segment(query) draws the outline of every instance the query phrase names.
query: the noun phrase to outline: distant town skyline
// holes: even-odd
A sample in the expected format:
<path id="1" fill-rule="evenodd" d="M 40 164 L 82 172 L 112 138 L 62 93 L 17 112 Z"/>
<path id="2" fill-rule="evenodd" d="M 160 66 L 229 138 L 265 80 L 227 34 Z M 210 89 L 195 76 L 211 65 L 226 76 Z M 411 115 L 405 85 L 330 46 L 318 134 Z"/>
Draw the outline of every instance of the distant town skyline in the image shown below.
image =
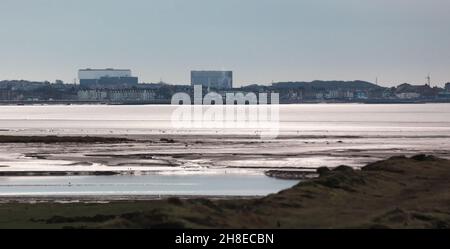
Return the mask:
<path id="1" fill-rule="evenodd" d="M 378 77 L 379 85 L 392 86 L 406 82 L 414 84 L 425 84 L 430 72 L 432 85 L 443 87 L 445 83 L 450 81 L 450 34 L 448 30 L 450 2 L 445 0 L 343 0 L 339 1 L 323 0 L 189 0 L 80 0 L 76 1 L 60 0 L 2 0 L 0 4 L 0 32 L 2 39 L 0 46 L 0 80 L 20 80 L 54 81 L 58 79 L 73 83 L 79 68 L 130 68 L 141 82 L 165 82 L 177 84 L 190 84 L 190 70 L 233 70 L 234 86 L 253 84 L 268 84 L 272 82 L 327 80 L 362 80 L 374 83 Z"/>

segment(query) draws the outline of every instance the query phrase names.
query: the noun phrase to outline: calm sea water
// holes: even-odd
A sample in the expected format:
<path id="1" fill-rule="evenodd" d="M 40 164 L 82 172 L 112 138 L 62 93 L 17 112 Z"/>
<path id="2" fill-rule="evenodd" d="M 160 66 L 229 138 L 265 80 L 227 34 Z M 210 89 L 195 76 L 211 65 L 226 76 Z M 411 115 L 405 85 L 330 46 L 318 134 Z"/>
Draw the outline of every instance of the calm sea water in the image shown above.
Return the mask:
<path id="1" fill-rule="evenodd" d="M 200 162 L 196 159 L 188 160 L 183 163 L 202 168 L 206 162 L 219 166 L 255 166 L 315 167 L 345 164 L 359 166 L 367 161 L 385 158 L 389 153 L 410 154 L 423 152 L 432 153 L 436 152 L 439 156 L 448 157 L 450 145 L 450 104 L 405 104 L 375 105 L 353 104 L 315 104 L 313 105 L 283 105 L 279 107 L 279 134 L 293 139 L 253 146 L 239 147 L 239 151 L 235 151 L 232 145 L 203 149 L 198 147 L 198 153 L 235 153 L 248 150 L 249 154 L 260 153 L 277 153 L 277 157 L 259 158 L 245 158 L 227 161 L 226 156 L 218 161 Z M 0 106 L 0 134 L 15 135 L 54 135 L 105 134 L 109 135 L 128 134 L 163 134 L 186 135 L 206 134 L 218 136 L 223 135 L 256 135 L 259 128 L 231 128 L 203 127 L 179 129 L 173 127 L 171 117 L 176 107 L 152 105 L 148 106 L 126 106 L 87 105 L 83 106 Z M 78 177 L 0 177 L 0 195 L 69 195 L 126 194 L 223 195 L 262 195 L 275 192 L 291 186 L 297 182 L 272 179 L 261 175 L 164 175 L 154 175 L 142 176 Z M 20 152 L 28 149 L 25 144 L 12 150 L 6 145 L 1 145 L 0 164 L 4 169 L 31 168 L 39 161 L 28 158 L 26 162 Z M 355 136 L 340 143 L 327 138 L 334 136 Z M 59 165 L 47 165 L 58 161 L 38 162 L 55 170 Z M 172 153 L 183 153 L 186 148 L 170 147 Z M 326 138 L 312 141 L 304 139 L 309 136 L 322 136 Z M 154 148 L 157 152 L 167 153 L 164 148 Z M 70 148 L 71 154 L 78 151 Z M 361 153 L 349 157 L 351 153 Z M 292 156 L 283 156 L 288 152 Z M 6 163 L 11 166 L 5 168 Z"/>
<path id="2" fill-rule="evenodd" d="M 0 133 L 39 134 L 37 133 L 64 134 L 156 134 L 160 133 L 191 134 L 199 133 L 210 134 L 254 134 L 253 129 L 241 129 L 234 127 L 227 129 L 211 127 L 188 128 L 184 129 L 173 128 L 171 118 L 176 107 L 155 105 L 141 106 L 126 106 L 86 105 L 84 106 L 0 106 Z M 279 110 L 279 128 L 281 134 L 342 134 L 346 135 L 365 134 L 404 134 L 420 132 L 424 135 L 450 135 L 450 104 L 394 104 L 382 105 L 346 104 L 306 104 L 304 105 L 280 105 Z"/>
<path id="3" fill-rule="evenodd" d="M 143 176 L 83 176 L 61 177 L 0 177 L 0 196 L 45 196 L 114 195 L 181 195 L 185 196 L 194 195 L 223 196 L 260 196 L 274 193 L 293 186 L 299 181 L 273 179 L 260 175 L 189 175 L 185 176 L 167 175 L 145 175 Z"/>

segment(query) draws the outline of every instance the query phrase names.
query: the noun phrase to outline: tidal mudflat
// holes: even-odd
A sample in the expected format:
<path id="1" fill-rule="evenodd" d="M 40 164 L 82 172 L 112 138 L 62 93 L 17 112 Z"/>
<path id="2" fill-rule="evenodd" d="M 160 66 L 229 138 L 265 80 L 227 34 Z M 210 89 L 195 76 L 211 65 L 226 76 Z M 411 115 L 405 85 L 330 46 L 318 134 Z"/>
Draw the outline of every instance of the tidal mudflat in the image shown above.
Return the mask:
<path id="1" fill-rule="evenodd" d="M 177 176 L 233 175 L 262 177 L 269 180 L 265 175 L 284 179 L 293 176 L 297 178 L 314 175 L 318 167 L 337 167 L 341 165 L 359 168 L 369 163 L 394 156 L 424 153 L 443 158 L 450 158 L 450 104 L 396 105 L 322 104 L 316 105 L 292 105 L 280 106 L 279 136 L 273 139 L 261 139 L 258 135 L 258 129 L 223 129 L 212 128 L 192 129 L 174 129 L 169 115 L 175 107 L 169 106 L 0 106 L 0 177 L 43 176 L 61 176 L 65 177 L 88 176 L 140 176 L 144 175 Z M 45 185 L 44 177 L 41 184 Z"/>

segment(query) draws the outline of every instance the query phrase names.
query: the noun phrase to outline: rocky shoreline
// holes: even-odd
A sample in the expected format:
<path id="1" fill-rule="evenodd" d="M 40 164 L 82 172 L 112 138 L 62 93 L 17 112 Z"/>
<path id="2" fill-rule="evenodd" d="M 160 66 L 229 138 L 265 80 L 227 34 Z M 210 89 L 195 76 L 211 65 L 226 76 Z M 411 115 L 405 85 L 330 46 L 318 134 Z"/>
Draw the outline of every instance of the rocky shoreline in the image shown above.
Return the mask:
<path id="1" fill-rule="evenodd" d="M 317 172 L 309 170 L 310 171 L 300 170 L 270 170 L 265 172 L 265 176 L 272 177 L 277 179 L 290 180 L 301 180 L 314 178 L 319 176 Z"/>

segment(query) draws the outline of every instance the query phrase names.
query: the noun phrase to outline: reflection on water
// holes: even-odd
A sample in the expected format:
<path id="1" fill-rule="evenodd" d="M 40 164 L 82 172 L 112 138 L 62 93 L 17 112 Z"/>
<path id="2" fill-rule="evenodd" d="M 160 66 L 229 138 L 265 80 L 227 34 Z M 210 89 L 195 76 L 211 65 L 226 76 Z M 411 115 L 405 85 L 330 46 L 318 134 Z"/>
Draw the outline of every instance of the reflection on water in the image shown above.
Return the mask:
<path id="1" fill-rule="evenodd" d="M 165 105 L 133 106 L 114 106 L 90 105 L 80 106 L 0 106 L 0 134 L 10 133 L 29 134 L 43 133 L 50 134 L 148 134 L 161 133 L 188 134 L 241 134 L 254 135 L 254 131 L 250 129 L 218 129 L 214 127 L 210 129 L 176 129 L 172 127 L 171 118 L 176 106 Z M 280 123 L 279 127 L 282 134 L 305 134 L 342 134 L 346 135 L 355 134 L 398 134 L 420 132 L 428 134 L 450 134 L 450 104 L 386 104 L 374 105 L 352 104 L 306 104 L 304 105 L 281 105 L 279 109 L 280 113 Z"/>
<path id="2" fill-rule="evenodd" d="M 260 175 L 191 175 L 184 176 L 168 175 L 145 175 L 143 176 L 82 176 L 60 177 L 0 177 L 0 196 L 52 196 L 59 195 L 63 196 L 86 195 L 198 195 L 221 196 L 248 196 L 265 195 L 279 191 L 293 186 L 299 181 L 284 180 L 280 180 Z"/>

